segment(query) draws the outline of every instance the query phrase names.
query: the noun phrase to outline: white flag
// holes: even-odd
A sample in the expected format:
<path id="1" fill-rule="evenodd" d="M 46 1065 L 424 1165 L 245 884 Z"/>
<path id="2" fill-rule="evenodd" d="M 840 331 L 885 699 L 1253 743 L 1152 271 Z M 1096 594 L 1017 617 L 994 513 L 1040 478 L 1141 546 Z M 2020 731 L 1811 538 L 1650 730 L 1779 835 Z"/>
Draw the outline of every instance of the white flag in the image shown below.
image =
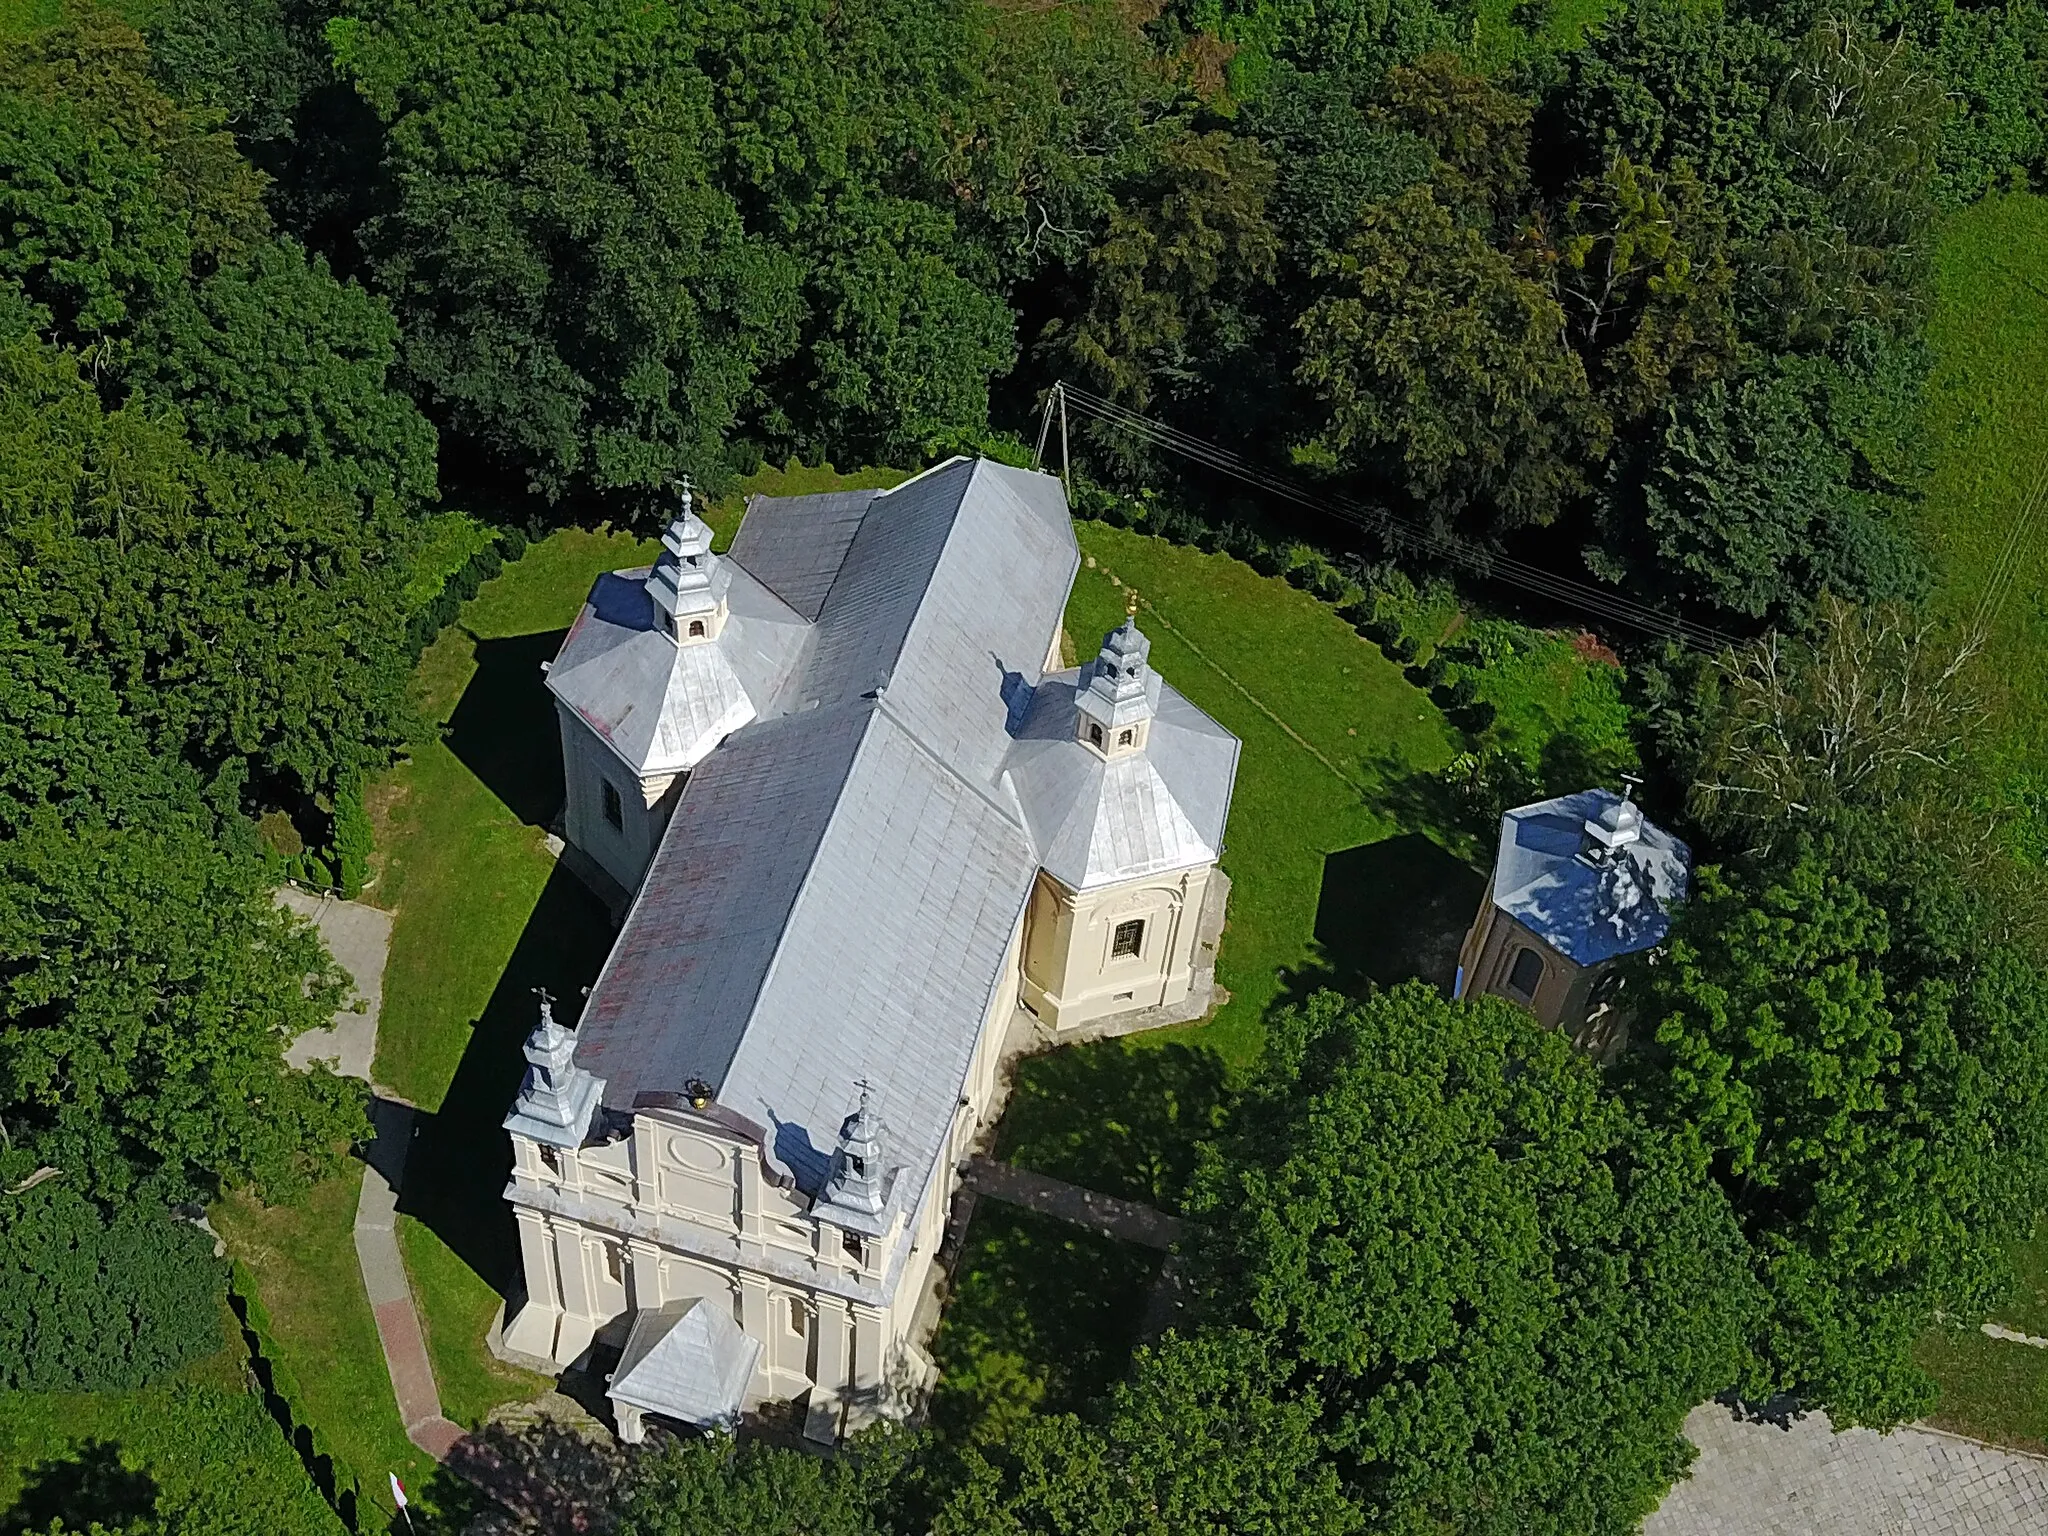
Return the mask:
<path id="1" fill-rule="evenodd" d="M 388 1474 L 392 1493 L 397 1509 L 402 1512 L 408 1509 L 408 1500 L 402 1485 L 395 1472 Z"/>

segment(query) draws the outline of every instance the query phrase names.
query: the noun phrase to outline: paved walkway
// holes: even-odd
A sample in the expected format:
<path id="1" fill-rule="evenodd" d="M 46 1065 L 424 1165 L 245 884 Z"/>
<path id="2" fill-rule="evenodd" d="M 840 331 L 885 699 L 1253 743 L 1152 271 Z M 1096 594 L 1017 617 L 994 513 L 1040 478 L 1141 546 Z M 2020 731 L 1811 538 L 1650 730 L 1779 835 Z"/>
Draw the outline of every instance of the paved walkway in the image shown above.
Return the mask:
<path id="1" fill-rule="evenodd" d="M 1025 1207 L 1111 1237 L 1158 1249 L 1169 1249 L 1186 1231 L 1186 1223 L 1150 1206 L 1101 1194 L 1063 1181 L 978 1156 L 968 1159 L 962 1180 L 974 1193 Z"/>
<path id="2" fill-rule="evenodd" d="M 401 1420 L 412 1444 L 444 1461 L 466 1432 L 442 1415 L 435 1380 L 395 1232 L 397 1197 L 413 1132 L 413 1109 L 394 1099 L 378 1096 L 370 1104 L 375 1136 L 368 1153 L 353 1234 L 364 1285 L 373 1312 Z M 287 885 L 278 889 L 277 903 L 314 923 L 335 960 L 349 976 L 364 1009 L 338 1011 L 332 1027 L 309 1031 L 292 1042 L 285 1055 L 289 1063 L 302 1068 L 325 1059 L 342 1075 L 370 1081 L 382 995 L 382 980 L 391 935 L 392 915 L 375 908 Z"/>
<path id="3" fill-rule="evenodd" d="M 328 1061 L 340 1075 L 370 1081 L 382 993 L 382 978 L 391 935 L 393 916 L 376 908 L 287 885 L 278 888 L 277 903 L 315 924 L 333 957 L 349 975 L 364 1009 L 360 1012 L 347 1008 L 336 1012 L 333 1025 L 301 1034 L 287 1046 L 286 1060 L 302 1070 L 317 1061 Z"/>
<path id="4" fill-rule="evenodd" d="M 2048 1460 L 1996 1449 L 1938 1432 L 1908 1427 L 1883 1436 L 1861 1428 L 1834 1434 L 1824 1415 L 1813 1414 L 1783 1429 L 1770 1422 L 1743 1422 L 1718 1403 L 1699 1406 L 1687 1419 L 1685 1433 L 1701 1450 L 1689 1480 L 1680 1483 L 1643 1527 L 1643 1536 L 1971 1536 L 2041 1536 L 2048 1531 Z"/>
<path id="5" fill-rule="evenodd" d="M 442 1415 L 434 1375 L 395 1234 L 397 1195 L 413 1130 L 411 1107 L 382 1098 L 373 1101 L 376 1135 L 365 1172 L 354 1228 L 354 1241 L 401 1418 L 410 1441 L 439 1460 L 445 1460 L 466 1431 Z"/>

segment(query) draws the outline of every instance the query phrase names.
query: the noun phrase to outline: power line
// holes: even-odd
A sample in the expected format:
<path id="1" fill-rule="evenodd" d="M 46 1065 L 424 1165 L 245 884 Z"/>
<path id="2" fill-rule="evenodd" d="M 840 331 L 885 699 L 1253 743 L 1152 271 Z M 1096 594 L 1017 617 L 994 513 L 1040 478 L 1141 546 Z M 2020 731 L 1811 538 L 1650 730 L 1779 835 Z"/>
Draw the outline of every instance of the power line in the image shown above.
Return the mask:
<path id="1" fill-rule="evenodd" d="M 1737 645 L 1736 637 L 1612 592 L 1506 556 L 1421 523 L 1326 490 L 1313 489 L 1217 445 L 1062 381 L 1047 395 L 1046 423 L 1057 408 L 1063 417 L 1068 405 L 1116 430 L 1188 458 L 1280 498 L 1333 517 L 1374 534 L 1389 544 L 1410 543 L 1486 579 L 1498 580 L 1582 612 L 1647 633 L 1671 637 L 1692 649 L 1712 651 Z"/>

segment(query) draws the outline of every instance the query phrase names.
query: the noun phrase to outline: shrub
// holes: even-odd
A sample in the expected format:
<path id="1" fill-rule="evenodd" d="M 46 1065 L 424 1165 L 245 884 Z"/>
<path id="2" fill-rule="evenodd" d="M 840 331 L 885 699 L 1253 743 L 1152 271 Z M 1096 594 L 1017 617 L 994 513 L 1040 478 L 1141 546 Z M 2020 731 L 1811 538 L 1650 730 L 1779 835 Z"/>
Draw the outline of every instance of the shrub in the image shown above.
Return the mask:
<path id="1" fill-rule="evenodd" d="M 209 1236 L 157 1207 L 137 1202 L 105 1214 L 61 1177 L 7 1198 L 6 1219 L 0 1226 L 0 1388 L 33 1392 L 126 1390 L 140 1387 L 221 1346 L 221 1299 L 225 1277 Z"/>

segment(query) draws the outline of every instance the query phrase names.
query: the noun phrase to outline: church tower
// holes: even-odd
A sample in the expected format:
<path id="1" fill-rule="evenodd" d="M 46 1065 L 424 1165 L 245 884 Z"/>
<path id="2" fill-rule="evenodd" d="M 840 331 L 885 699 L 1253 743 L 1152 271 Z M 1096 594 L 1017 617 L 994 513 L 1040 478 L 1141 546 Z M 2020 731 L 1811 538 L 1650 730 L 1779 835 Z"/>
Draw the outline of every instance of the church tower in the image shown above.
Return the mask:
<path id="1" fill-rule="evenodd" d="M 712 532 L 694 510 L 692 491 L 687 478 L 683 482 L 681 512 L 663 533 L 663 551 L 644 583 L 665 633 L 681 647 L 716 640 L 728 617 L 727 595 L 731 579 L 722 562 L 711 550 Z"/>
<path id="2" fill-rule="evenodd" d="M 1144 750 L 1156 704 L 1157 681 L 1149 666 L 1150 641 L 1135 627 L 1137 597 L 1132 593 L 1123 625 L 1107 634 L 1097 655 L 1076 680 L 1076 739 L 1093 751 L 1110 760 Z"/>

